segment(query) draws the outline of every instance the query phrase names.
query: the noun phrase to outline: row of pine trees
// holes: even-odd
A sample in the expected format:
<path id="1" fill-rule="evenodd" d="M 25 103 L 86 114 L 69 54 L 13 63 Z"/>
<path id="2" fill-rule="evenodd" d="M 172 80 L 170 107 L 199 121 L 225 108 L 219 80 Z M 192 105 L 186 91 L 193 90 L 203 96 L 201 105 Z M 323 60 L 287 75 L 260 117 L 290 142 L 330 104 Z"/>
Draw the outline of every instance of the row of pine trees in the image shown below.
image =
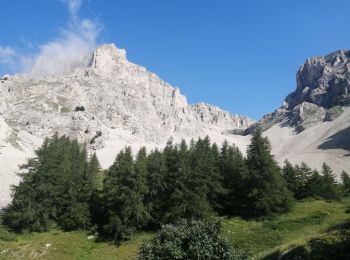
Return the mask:
<path id="1" fill-rule="evenodd" d="M 40 149 L 36 151 L 36 156 L 21 167 L 20 176 L 22 180 L 18 186 L 13 187 L 13 201 L 2 213 L 2 222 L 17 232 L 28 231 L 43 231 L 57 227 L 67 230 L 88 229 L 98 232 L 100 238 L 111 239 L 117 242 L 130 237 L 138 229 L 157 229 L 163 224 L 176 222 L 181 219 L 202 219 L 215 215 L 236 215 L 246 217 L 260 217 L 289 211 L 295 201 L 309 197 L 317 197 L 331 200 L 350 195 L 350 177 L 346 172 L 342 173 L 342 184 L 337 183 L 328 165 L 324 164 L 321 173 L 311 169 L 304 163 L 294 166 L 287 161 L 281 170 L 271 154 L 271 147 L 267 138 L 262 137 L 261 132 L 257 131 L 253 136 L 245 158 L 238 148 L 225 142 L 220 148 L 207 137 L 188 144 L 184 141 L 176 145 L 170 140 L 162 151 L 156 150 L 146 153 L 146 148 L 141 148 L 135 157 L 129 147 L 120 152 L 111 167 L 106 171 L 100 171 L 96 155 L 88 156 L 85 147 L 64 136 L 47 139 Z"/>

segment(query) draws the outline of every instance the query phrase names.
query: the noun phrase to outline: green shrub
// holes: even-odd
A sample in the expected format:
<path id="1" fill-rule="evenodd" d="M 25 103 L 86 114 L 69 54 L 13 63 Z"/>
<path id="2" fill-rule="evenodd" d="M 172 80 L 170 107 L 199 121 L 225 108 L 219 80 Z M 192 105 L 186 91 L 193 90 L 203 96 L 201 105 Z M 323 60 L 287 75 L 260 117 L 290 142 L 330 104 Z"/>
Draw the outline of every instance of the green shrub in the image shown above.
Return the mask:
<path id="1" fill-rule="evenodd" d="M 144 242 L 140 249 L 138 257 L 139 260 L 148 259 L 220 259 L 226 260 L 241 259 L 248 259 L 249 255 L 248 252 L 236 250 L 225 240 L 220 237 L 219 234 L 221 227 L 221 223 L 215 220 L 199 221 L 187 221 L 183 220 L 177 225 L 173 225 L 171 224 L 162 226 L 162 228 L 151 241 Z"/>
<path id="2" fill-rule="evenodd" d="M 76 112 L 81 111 L 85 111 L 85 107 L 83 106 L 77 106 L 75 109 Z"/>
<path id="3" fill-rule="evenodd" d="M 335 106 L 333 107 L 328 110 L 327 110 L 325 118 L 325 121 L 332 121 L 338 117 L 343 113 L 344 109 L 342 107 L 338 106 Z"/>
<path id="4" fill-rule="evenodd" d="M 70 112 L 70 109 L 66 107 L 62 107 L 60 111 L 62 113 L 66 113 Z"/>

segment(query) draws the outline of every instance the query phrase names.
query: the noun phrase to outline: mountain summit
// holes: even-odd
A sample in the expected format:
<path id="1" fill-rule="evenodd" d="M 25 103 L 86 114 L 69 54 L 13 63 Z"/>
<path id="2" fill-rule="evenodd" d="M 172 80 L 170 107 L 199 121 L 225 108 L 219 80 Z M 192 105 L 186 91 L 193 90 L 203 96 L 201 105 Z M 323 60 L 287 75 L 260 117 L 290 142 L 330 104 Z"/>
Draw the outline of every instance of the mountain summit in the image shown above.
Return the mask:
<path id="1" fill-rule="evenodd" d="M 254 121 L 246 117 L 229 113 L 217 107 L 203 103 L 191 105 L 187 103 L 186 97 L 180 93 L 179 89 L 173 87 L 145 68 L 128 61 L 126 57 L 126 51 L 118 48 L 113 44 L 108 44 L 98 47 L 92 56 L 87 66 L 79 67 L 64 75 L 33 77 L 17 75 L 4 78 L 0 83 L 0 164 L 3 170 L 0 177 L 4 180 L 1 184 L 0 206 L 9 201 L 9 186 L 19 181 L 15 173 L 18 169 L 18 165 L 24 162 L 25 158 L 32 155 L 33 150 L 40 145 L 45 137 L 49 137 L 56 133 L 68 136 L 86 144 L 89 151 L 96 151 L 103 168 L 109 167 L 112 163 L 116 154 L 126 146 L 139 147 L 144 145 L 148 148 L 163 147 L 168 139 L 172 137 L 175 142 L 184 139 L 188 140 L 209 135 L 213 141 L 220 143 L 225 140 L 235 142 L 243 151 L 249 137 L 232 135 L 234 131 L 243 130 L 250 126 Z"/>

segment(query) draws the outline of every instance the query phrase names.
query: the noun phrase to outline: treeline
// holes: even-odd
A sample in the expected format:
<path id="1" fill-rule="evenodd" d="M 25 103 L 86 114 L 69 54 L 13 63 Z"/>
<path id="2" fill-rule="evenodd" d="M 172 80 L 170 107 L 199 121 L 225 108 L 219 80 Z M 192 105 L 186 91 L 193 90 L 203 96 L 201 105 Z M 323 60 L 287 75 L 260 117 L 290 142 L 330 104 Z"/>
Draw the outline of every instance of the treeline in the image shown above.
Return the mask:
<path id="1" fill-rule="evenodd" d="M 117 241 L 129 238 L 137 229 L 157 229 L 163 224 L 176 222 L 182 219 L 203 219 L 215 215 L 237 215 L 247 217 L 259 217 L 288 211 L 293 205 L 295 199 L 303 199 L 307 197 L 321 197 L 325 199 L 338 199 L 341 195 L 350 195 L 350 176 L 343 172 L 343 185 L 337 184 L 330 168 L 325 163 L 321 174 L 304 164 L 294 166 L 287 161 L 282 170 L 273 158 L 269 141 L 258 130 L 253 136 L 245 158 L 238 148 L 225 142 L 220 148 L 210 142 L 209 137 L 188 143 L 184 141 L 176 145 L 170 140 L 162 151 L 154 150 L 147 154 L 145 148 L 141 148 L 134 158 L 130 147 L 126 148 L 118 154 L 112 166 L 104 173 L 102 186 L 100 180 L 99 164 L 95 154 L 88 158 L 86 149 L 76 142 L 64 137 L 55 136 L 51 139 L 47 139 L 41 148 L 37 151 L 35 157 L 22 166 L 21 183 L 13 188 L 13 201 L 4 211 L 2 215 L 3 223 L 19 233 L 24 230 L 35 231 L 43 231 L 58 226 L 64 230 L 89 229 L 97 231 L 100 237 Z"/>

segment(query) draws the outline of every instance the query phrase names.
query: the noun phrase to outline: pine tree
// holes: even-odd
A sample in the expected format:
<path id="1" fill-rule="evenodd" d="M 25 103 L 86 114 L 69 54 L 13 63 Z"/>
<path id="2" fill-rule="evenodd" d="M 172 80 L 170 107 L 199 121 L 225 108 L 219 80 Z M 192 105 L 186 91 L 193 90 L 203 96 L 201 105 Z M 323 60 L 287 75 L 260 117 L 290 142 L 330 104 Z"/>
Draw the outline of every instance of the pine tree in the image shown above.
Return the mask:
<path id="1" fill-rule="evenodd" d="M 105 208 L 108 214 L 108 222 L 104 228 L 106 235 L 111 236 L 117 242 L 122 239 L 127 238 L 137 229 L 145 226 L 149 219 L 149 215 L 143 201 L 146 188 L 144 181 L 144 177 L 135 170 L 135 164 L 132 157 L 131 148 L 129 147 L 119 153 L 114 163 L 110 168 L 104 182 L 104 190 L 103 195 L 105 203 Z"/>
<path id="2" fill-rule="evenodd" d="M 165 180 L 166 168 L 163 154 L 157 150 L 153 150 L 148 156 L 147 159 L 147 167 L 146 184 L 148 191 L 145 197 L 145 204 L 149 213 L 151 217 L 150 222 L 150 227 L 155 228 L 159 228 L 161 223 L 163 223 L 165 219 L 165 204 L 166 198 L 165 194 L 166 186 Z"/>
<path id="3" fill-rule="evenodd" d="M 297 174 L 297 182 L 295 188 L 295 192 L 294 194 L 295 198 L 299 200 L 304 198 L 313 196 L 313 192 L 311 187 L 310 186 L 313 179 L 317 181 L 317 173 L 310 168 L 305 162 L 302 162 L 300 166 L 298 165 L 295 166 L 296 176 Z"/>
<path id="4" fill-rule="evenodd" d="M 222 186 L 224 187 L 225 191 L 221 197 L 221 208 L 220 212 L 223 214 L 233 215 L 234 214 L 242 214 L 242 210 L 245 206 L 244 193 L 245 193 L 244 186 L 244 181 L 247 176 L 248 170 L 244 158 L 242 154 L 237 147 L 233 146 L 229 146 L 227 142 L 224 142 L 221 149 L 220 156 L 220 173 L 222 177 L 223 181 Z"/>
<path id="5" fill-rule="evenodd" d="M 325 199 L 328 200 L 334 200 L 339 199 L 339 191 L 338 186 L 335 180 L 335 176 L 334 176 L 331 168 L 325 163 L 323 163 L 322 168 L 322 184 L 320 188 L 320 196 Z"/>
<path id="6" fill-rule="evenodd" d="M 173 165 L 167 165 L 171 170 L 168 174 L 173 177 L 174 182 L 170 187 L 172 188 L 172 192 L 168 192 L 168 196 L 166 218 L 166 222 L 173 222 L 178 220 L 182 218 L 196 218 L 201 213 L 198 209 L 198 207 L 202 207 L 202 202 L 201 197 L 196 194 L 192 189 L 197 189 L 192 185 L 191 181 L 196 181 L 191 176 L 190 160 L 189 151 L 186 143 L 183 139 L 179 147 L 175 147 L 173 150 L 173 155 L 176 160 Z"/>
<path id="7" fill-rule="evenodd" d="M 267 138 L 262 137 L 261 130 L 257 130 L 253 136 L 247 152 L 247 162 L 249 173 L 246 179 L 245 186 L 247 193 L 247 214 L 255 216 L 260 216 L 270 214 L 276 212 L 284 212 L 290 209 L 292 202 L 292 198 L 291 194 L 288 190 L 281 175 L 280 170 L 271 153 L 270 143 Z"/>
<path id="8" fill-rule="evenodd" d="M 306 169 L 308 168 L 306 164 L 305 164 L 300 168 L 297 164 L 294 168 L 293 166 L 287 159 L 284 166 L 282 170 L 282 174 L 286 182 L 287 188 L 292 192 L 295 199 L 302 199 L 304 195 L 305 191 L 306 178 L 305 177 L 305 171 L 302 169 Z M 310 170 L 306 170 L 307 173 Z"/>
<path id="9" fill-rule="evenodd" d="M 47 231 L 53 224 L 49 216 L 49 209 L 38 203 L 38 194 L 35 188 L 34 179 L 36 174 L 36 170 L 38 166 L 38 159 L 31 159 L 24 165 L 20 168 L 27 170 L 27 172 L 20 174 L 21 180 L 18 186 L 11 187 L 13 195 L 11 204 L 4 209 L 2 216 L 3 223 L 16 232 L 20 232 L 24 230 L 33 231 Z"/>
<path id="10" fill-rule="evenodd" d="M 167 146 L 164 151 L 166 166 L 167 164 L 167 172 L 165 178 L 167 184 L 166 193 L 166 222 L 173 222 L 181 218 L 192 219 L 199 219 L 212 214 L 213 212 L 212 204 L 215 199 L 215 186 L 220 183 L 218 180 L 219 176 L 216 169 L 215 154 L 208 138 L 204 140 L 200 139 L 196 142 L 191 142 L 190 150 L 183 139 L 179 147 L 172 147 L 170 142 Z M 210 194 L 212 190 L 214 194 Z"/>
<path id="11" fill-rule="evenodd" d="M 343 196 L 348 197 L 350 196 L 350 177 L 348 173 L 344 171 L 343 171 L 341 175 L 342 185 L 341 184 Z"/>
<path id="12" fill-rule="evenodd" d="M 90 224 L 91 179 L 87 172 L 87 163 L 86 150 L 79 145 L 76 141 L 70 141 L 69 138 L 64 136 L 60 137 L 56 134 L 52 139 L 46 139 L 41 148 L 36 151 L 36 157 L 28 161 L 28 163 L 22 166 L 22 172 L 20 176 L 22 180 L 19 185 L 13 188 L 13 200 L 4 213 L 4 223 L 17 231 L 27 230 L 32 231 L 40 231 L 47 230 L 51 227 L 57 224 L 62 228 L 68 230 L 82 228 L 87 228 Z"/>

